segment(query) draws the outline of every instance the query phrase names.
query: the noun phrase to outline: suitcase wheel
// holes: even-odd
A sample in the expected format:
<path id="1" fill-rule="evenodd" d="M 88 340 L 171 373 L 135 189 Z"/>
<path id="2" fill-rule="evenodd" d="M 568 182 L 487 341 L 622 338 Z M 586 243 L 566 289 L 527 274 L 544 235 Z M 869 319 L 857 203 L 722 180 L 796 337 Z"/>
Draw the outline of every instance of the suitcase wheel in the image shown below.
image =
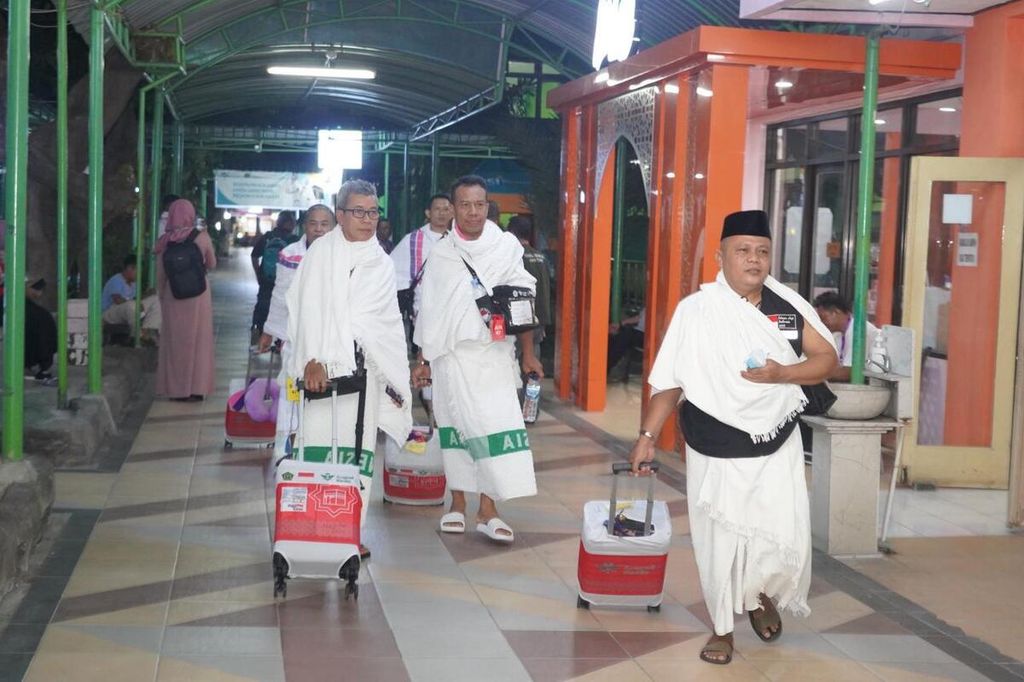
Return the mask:
<path id="1" fill-rule="evenodd" d="M 660 613 L 661 609 L 661 605 L 660 604 L 658 605 L 648 605 L 647 608 L 648 613 Z"/>
<path id="2" fill-rule="evenodd" d="M 577 608 L 582 609 L 589 609 L 591 605 L 589 601 L 585 600 L 583 597 L 578 595 L 577 602 Z"/>
<path id="3" fill-rule="evenodd" d="M 273 559 L 274 581 L 274 597 L 280 596 L 286 599 L 287 595 L 287 589 L 288 561 L 279 553 L 275 553 Z"/>
<path id="4" fill-rule="evenodd" d="M 344 592 L 345 599 L 347 600 L 351 597 L 358 601 L 359 588 L 357 583 L 360 567 L 360 557 L 357 555 L 349 558 L 341 567 L 338 575 L 340 579 L 346 581 Z"/>
<path id="5" fill-rule="evenodd" d="M 391 501 L 385 497 L 384 499 L 383 497 L 383 504 L 391 504 Z"/>
<path id="6" fill-rule="evenodd" d="M 233 443 L 225 438 L 224 444 L 224 448 L 227 449 L 232 449 L 233 447 Z"/>

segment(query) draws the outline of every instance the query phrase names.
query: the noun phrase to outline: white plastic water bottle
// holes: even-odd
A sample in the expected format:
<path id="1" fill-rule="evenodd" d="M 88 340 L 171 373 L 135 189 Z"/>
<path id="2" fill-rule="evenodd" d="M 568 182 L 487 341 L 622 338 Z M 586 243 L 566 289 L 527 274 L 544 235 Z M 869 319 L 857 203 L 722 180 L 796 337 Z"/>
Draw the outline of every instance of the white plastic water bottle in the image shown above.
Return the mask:
<path id="1" fill-rule="evenodd" d="M 531 424 L 536 422 L 538 416 L 541 385 L 538 373 L 532 372 L 528 374 L 528 379 L 524 392 L 523 417 L 525 424 Z"/>

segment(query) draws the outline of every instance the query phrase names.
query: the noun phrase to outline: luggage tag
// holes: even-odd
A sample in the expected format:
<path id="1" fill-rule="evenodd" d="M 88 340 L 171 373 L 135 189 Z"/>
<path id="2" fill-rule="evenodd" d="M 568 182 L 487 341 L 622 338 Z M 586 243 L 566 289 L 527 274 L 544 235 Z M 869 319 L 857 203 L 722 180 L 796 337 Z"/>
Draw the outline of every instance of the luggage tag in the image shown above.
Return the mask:
<path id="1" fill-rule="evenodd" d="M 286 397 L 288 401 L 298 403 L 300 396 L 295 379 L 291 377 L 286 377 Z"/>
<path id="2" fill-rule="evenodd" d="M 493 341 L 501 341 L 506 339 L 506 333 L 505 320 L 503 315 L 497 314 L 493 314 L 490 323 L 491 336 Z"/>

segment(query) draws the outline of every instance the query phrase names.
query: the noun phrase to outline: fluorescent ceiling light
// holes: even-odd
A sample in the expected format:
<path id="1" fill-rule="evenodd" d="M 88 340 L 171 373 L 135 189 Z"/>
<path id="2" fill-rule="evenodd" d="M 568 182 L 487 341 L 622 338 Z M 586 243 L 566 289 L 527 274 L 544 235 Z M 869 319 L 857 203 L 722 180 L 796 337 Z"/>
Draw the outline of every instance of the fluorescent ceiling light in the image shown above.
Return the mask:
<path id="1" fill-rule="evenodd" d="M 954 107 L 944 106 L 937 109 L 941 112 L 950 113 L 956 112 L 958 110 Z"/>
<path id="2" fill-rule="evenodd" d="M 775 87 L 779 89 L 787 89 L 793 87 L 793 82 L 785 78 L 781 78 L 775 82 Z"/>
<path id="3" fill-rule="evenodd" d="M 267 72 L 272 75 L 276 75 L 319 78 L 328 79 L 373 80 L 376 76 L 375 72 L 369 69 L 347 68 L 307 67 L 281 66 L 272 66 L 267 68 Z"/>
<path id="4" fill-rule="evenodd" d="M 703 97 L 713 97 L 713 92 L 711 89 L 701 86 L 697 86 L 696 91 L 696 95 Z"/>
<path id="5" fill-rule="evenodd" d="M 721 54 L 711 53 L 707 55 L 707 61 L 721 61 L 725 60 L 725 56 Z"/>
<path id="6" fill-rule="evenodd" d="M 594 80 L 595 84 L 603 83 L 608 81 L 610 77 L 610 73 L 607 71 L 603 71 L 597 75 Z"/>
<path id="7" fill-rule="evenodd" d="M 887 123 L 885 119 L 878 118 L 873 121 L 877 125 L 884 125 Z"/>
<path id="8" fill-rule="evenodd" d="M 888 1 L 889 0 L 868 0 L 868 4 L 872 5 L 873 6 L 881 4 Z"/>
<path id="9" fill-rule="evenodd" d="M 677 84 L 673 83 L 667 83 L 665 86 L 665 93 L 676 94 L 679 92 L 679 88 Z"/>
<path id="10" fill-rule="evenodd" d="M 701 180 L 705 178 L 705 174 L 699 172 L 694 174 L 694 178 L 698 180 Z"/>

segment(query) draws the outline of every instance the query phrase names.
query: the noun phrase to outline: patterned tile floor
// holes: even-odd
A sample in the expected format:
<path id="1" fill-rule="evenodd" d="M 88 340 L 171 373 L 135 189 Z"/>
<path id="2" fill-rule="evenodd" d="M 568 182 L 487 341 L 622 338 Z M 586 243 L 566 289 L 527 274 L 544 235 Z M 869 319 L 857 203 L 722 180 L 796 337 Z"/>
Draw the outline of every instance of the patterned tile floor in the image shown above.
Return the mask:
<path id="1" fill-rule="evenodd" d="M 785 636 L 773 646 L 761 643 L 747 627 L 738 627 L 734 662 L 724 668 L 701 663 L 696 655 L 710 631 L 689 543 L 682 464 L 670 456 L 656 493 L 670 504 L 674 530 L 663 611 L 576 609 L 576 556 L 582 503 L 607 495 L 609 463 L 623 457 L 625 444 L 597 420 L 551 402 L 531 431 L 537 459 L 539 495 L 503 505 L 503 515 L 518 532 L 514 547 L 494 546 L 476 534 L 444 537 L 435 530 L 440 509 L 373 503 L 363 537 L 374 553 L 363 571 L 359 602 L 346 602 L 335 583 L 294 582 L 286 599 L 274 602 L 270 579 L 267 450 L 223 449 L 223 406 L 228 380 L 244 366 L 248 304 L 254 297 L 244 253 L 235 255 L 215 277 L 219 392 L 204 404 L 153 403 L 136 405 L 137 436 L 93 470 L 58 473 L 58 506 L 36 578 L 0 605 L 0 680 L 339 680 L 416 681 L 587 680 L 1022 680 L 1024 628 L 1014 611 L 1024 538 L 899 538 L 895 557 L 847 564 L 816 554 L 810 619 L 785 619 Z"/>

